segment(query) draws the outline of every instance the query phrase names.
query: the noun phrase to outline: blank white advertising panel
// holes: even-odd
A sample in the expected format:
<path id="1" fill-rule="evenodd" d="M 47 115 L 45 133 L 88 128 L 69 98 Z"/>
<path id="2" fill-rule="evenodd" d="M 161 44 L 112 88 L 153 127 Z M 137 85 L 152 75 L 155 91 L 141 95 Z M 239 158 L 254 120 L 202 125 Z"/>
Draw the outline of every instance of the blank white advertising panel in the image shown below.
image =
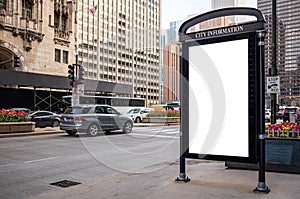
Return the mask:
<path id="1" fill-rule="evenodd" d="M 189 46 L 189 153 L 212 155 L 249 157 L 248 106 L 248 39 L 241 39 L 230 41 L 203 45 L 193 46 Z"/>

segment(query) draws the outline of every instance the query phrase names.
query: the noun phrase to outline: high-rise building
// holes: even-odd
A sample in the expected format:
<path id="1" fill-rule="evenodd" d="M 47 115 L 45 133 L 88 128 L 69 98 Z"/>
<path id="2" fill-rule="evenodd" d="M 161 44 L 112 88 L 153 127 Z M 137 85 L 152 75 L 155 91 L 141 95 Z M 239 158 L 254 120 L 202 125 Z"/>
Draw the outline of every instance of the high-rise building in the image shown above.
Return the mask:
<path id="1" fill-rule="evenodd" d="M 228 7 L 244 6 L 246 5 L 246 1 L 244 0 L 212 0 L 212 9 L 216 9 Z"/>
<path id="2" fill-rule="evenodd" d="M 246 0 L 212 0 L 212 4 L 211 2 L 212 8 L 213 10 L 222 8 L 231 7 L 242 7 L 246 6 Z M 234 23 L 239 23 L 237 22 L 245 21 L 245 17 L 243 16 L 229 16 L 229 20 Z"/>
<path id="3" fill-rule="evenodd" d="M 164 75 L 163 94 L 163 101 L 176 101 L 180 100 L 180 43 L 178 42 L 172 42 L 169 46 L 164 46 L 163 51 L 163 59 L 164 67 L 163 71 Z"/>
<path id="4" fill-rule="evenodd" d="M 147 0 L 135 1 L 119 0 L 111 1 L 107 0 L 101 1 L 82 0 L 77 2 L 75 14 L 75 27 L 76 52 L 79 57 L 79 63 L 85 67 L 86 75 L 85 79 L 90 79 L 118 83 L 128 84 L 133 86 L 131 96 L 145 98 L 148 104 L 154 104 L 159 103 L 160 77 L 160 66 L 159 62 L 160 52 L 160 0 Z"/>
<path id="5" fill-rule="evenodd" d="M 159 103 L 159 77 L 160 15 L 160 0 L 141 0 L 137 1 L 115 0 L 83 0 L 79 1 L 65 0 L 40 1 L 26 0 L 0 0 L 0 93 L 6 97 L 1 100 L 0 108 L 20 106 L 32 109 L 54 110 L 58 108 L 59 102 L 63 95 L 70 95 L 72 87 L 68 78 L 68 65 L 76 62 L 75 58 L 78 54 L 78 63 L 85 68 L 85 91 L 94 94 L 99 94 L 138 97 L 146 98 L 147 103 Z"/>
<path id="6" fill-rule="evenodd" d="M 277 35 L 276 42 L 277 46 L 276 51 L 277 54 L 276 59 L 276 65 L 280 79 L 280 92 L 278 96 L 279 100 L 278 103 L 282 105 L 300 105 L 300 36 L 300 0 L 289 1 L 283 0 L 277 0 Z M 266 76 L 269 70 L 272 66 L 272 1 L 266 0 L 258 0 L 258 8 L 262 11 L 265 16 L 267 22 L 266 27 L 267 30 L 265 50 L 265 56 Z"/>
<path id="7" fill-rule="evenodd" d="M 178 32 L 181 25 L 184 21 L 182 20 L 178 20 L 180 21 L 176 21 L 170 22 L 170 26 L 168 30 L 167 31 L 167 45 L 171 44 L 172 42 L 179 41 L 179 37 Z"/>

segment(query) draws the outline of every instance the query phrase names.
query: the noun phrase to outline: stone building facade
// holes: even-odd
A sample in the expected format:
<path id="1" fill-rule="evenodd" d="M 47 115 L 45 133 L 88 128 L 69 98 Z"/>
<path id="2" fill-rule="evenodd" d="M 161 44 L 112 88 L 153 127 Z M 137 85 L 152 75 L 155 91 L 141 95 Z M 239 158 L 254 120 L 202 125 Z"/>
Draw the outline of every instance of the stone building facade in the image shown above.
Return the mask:
<path id="1" fill-rule="evenodd" d="M 72 26 L 72 3 L 65 0 L 57 1 L 19 0 L 1 0 L 0 15 L 0 56 L 1 63 L 0 68 L 8 70 L 64 76 L 67 74 L 67 65 L 73 62 L 74 56 L 74 40 Z M 14 67 L 14 56 L 18 56 L 20 59 L 20 67 Z"/>

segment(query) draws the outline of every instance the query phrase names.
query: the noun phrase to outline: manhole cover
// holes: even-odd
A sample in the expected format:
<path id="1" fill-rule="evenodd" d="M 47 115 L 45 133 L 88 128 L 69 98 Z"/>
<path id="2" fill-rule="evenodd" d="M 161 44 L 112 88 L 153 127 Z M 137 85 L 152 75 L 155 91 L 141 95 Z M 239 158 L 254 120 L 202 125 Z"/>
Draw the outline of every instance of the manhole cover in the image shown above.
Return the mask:
<path id="1" fill-rule="evenodd" d="M 65 188 L 72 186 L 74 186 L 80 184 L 81 184 L 81 183 L 73 181 L 68 180 L 64 180 L 62 181 L 51 183 L 49 184 L 52 185 L 57 186 Z"/>

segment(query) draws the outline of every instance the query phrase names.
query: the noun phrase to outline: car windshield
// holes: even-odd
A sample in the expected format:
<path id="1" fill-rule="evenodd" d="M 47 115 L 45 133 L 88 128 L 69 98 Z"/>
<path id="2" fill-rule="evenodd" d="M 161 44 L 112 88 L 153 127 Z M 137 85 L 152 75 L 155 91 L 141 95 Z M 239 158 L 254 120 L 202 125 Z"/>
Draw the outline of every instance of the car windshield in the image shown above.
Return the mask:
<path id="1" fill-rule="evenodd" d="M 140 112 L 140 109 L 134 109 L 130 110 L 127 114 L 135 114 Z"/>
<path id="2" fill-rule="evenodd" d="M 85 114 L 89 112 L 91 108 L 92 107 L 69 107 L 69 109 L 68 107 L 64 113 L 67 114 Z"/>

